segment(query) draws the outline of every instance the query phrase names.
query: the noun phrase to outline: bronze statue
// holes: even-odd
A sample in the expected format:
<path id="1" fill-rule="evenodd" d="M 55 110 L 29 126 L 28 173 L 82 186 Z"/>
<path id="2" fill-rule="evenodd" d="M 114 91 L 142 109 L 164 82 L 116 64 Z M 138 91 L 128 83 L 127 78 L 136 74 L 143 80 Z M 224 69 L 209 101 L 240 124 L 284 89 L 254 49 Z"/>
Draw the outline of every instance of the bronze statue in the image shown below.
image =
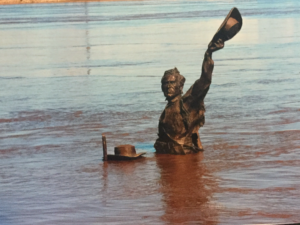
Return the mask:
<path id="1" fill-rule="evenodd" d="M 168 102 L 159 120 L 158 133 L 159 138 L 156 141 L 154 145 L 157 153 L 180 154 L 185 154 L 196 153 L 203 150 L 198 129 L 204 125 L 205 119 L 204 114 L 205 110 L 204 103 L 204 99 L 209 89 L 211 82 L 214 63 L 212 59 L 212 53 L 224 47 L 224 42 L 230 39 L 238 33 L 242 26 L 242 18 L 239 12 L 235 7 L 229 13 L 209 44 L 203 60 L 201 78 L 195 81 L 195 82 L 186 93 L 182 97 L 182 92 L 185 80 L 185 79 L 176 68 L 165 71 L 161 81 L 161 87 L 165 97 Z"/>

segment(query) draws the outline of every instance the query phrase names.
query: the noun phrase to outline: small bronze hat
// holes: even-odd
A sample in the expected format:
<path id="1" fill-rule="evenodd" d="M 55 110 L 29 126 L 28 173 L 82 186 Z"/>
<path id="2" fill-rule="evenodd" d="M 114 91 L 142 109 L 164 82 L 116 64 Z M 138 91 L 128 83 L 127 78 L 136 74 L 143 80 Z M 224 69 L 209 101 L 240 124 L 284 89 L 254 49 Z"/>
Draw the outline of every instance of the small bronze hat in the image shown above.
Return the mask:
<path id="1" fill-rule="evenodd" d="M 136 159 L 140 157 L 147 152 L 144 152 L 136 154 L 135 146 L 127 144 L 128 145 L 120 145 L 114 148 L 115 155 L 107 155 L 108 160 L 129 160 Z"/>
<path id="2" fill-rule="evenodd" d="M 242 18 L 240 13 L 236 7 L 232 8 L 223 22 L 216 33 L 213 38 L 209 44 L 209 47 L 213 45 L 214 43 L 220 39 L 222 39 L 224 42 L 231 39 L 232 38 L 239 32 L 242 26 Z"/>

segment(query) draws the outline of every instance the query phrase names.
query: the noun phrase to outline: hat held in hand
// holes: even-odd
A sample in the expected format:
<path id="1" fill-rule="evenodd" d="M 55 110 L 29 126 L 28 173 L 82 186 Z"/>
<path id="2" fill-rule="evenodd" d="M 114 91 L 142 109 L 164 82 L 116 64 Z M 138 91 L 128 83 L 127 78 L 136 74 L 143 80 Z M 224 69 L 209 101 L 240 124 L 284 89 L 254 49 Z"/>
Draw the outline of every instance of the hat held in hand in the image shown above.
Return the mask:
<path id="1" fill-rule="evenodd" d="M 212 46 L 220 39 L 225 42 L 225 41 L 229 40 L 235 36 L 240 30 L 242 26 L 242 18 L 240 13 L 236 7 L 232 8 L 223 22 L 216 33 L 211 41 L 208 46 L 210 47 Z"/>

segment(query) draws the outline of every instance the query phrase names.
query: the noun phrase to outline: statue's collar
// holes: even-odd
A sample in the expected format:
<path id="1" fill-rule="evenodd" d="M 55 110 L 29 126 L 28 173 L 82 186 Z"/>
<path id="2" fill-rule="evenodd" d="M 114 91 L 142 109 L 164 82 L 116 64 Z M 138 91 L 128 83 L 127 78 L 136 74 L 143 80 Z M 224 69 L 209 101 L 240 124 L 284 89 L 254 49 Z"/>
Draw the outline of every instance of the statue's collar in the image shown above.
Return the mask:
<path id="1" fill-rule="evenodd" d="M 181 95 L 179 95 L 175 97 L 171 99 L 172 100 L 166 99 L 168 100 L 168 104 L 172 104 L 175 103 L 175 102 L 180 100 L 181 99 Z"/>

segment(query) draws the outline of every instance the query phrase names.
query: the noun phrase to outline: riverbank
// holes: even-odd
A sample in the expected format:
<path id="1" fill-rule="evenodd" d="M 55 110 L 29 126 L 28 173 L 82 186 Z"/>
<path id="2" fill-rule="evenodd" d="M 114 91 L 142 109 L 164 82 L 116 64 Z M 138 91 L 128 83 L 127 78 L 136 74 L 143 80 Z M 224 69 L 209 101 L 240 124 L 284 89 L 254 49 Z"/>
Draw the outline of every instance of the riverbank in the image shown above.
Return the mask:
<path id="1" fill-rule="evenodd" d="M 59 3 L 76 2 L 85 2 L 108 1 L 119 1 L 117 0 L 0 0 L 0 5 L 5 5 L 22 4 L 27 4 L 44 3 Z M 124 0 L 122 1 L 126 1 L 128 0 Z"/>

